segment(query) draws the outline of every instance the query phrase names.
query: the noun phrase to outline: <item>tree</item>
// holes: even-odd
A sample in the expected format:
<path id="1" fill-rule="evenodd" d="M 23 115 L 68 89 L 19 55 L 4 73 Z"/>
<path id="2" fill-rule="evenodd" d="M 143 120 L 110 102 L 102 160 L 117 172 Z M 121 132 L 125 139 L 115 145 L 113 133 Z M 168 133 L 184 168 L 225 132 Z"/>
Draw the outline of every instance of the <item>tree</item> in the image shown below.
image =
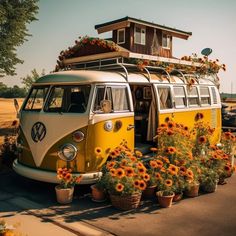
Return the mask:
<path id="1" fill-rule="evenodd" d="M 15 65 L 24 62 L 17 57 L 16 49 L 26 41 L 27 41 L 26 37 L 31 36 L 28 32 L 27 25 L 31 22 L 37 20 L 35 16 L 38 12 L 38 5 L 37 7 L 38 0 L 0 0 L 0 61 L 0 77 L 7 75 L 15 75 Z"/>
<path id="2" fill-rule="evenodd" d="M 22 84 L 23 84 L 26 91 L 28 91 L 30 88 L 32 84 L 33 83 L 40 77 L 44 75 L 45 75 L 45 70 L 43 69 L 40 75 L 36 70 L 37 69 L 33 69 L 31 72 L 31 75 L 27 75 L 26 77 L 19 78 L 22 80 Z"/>

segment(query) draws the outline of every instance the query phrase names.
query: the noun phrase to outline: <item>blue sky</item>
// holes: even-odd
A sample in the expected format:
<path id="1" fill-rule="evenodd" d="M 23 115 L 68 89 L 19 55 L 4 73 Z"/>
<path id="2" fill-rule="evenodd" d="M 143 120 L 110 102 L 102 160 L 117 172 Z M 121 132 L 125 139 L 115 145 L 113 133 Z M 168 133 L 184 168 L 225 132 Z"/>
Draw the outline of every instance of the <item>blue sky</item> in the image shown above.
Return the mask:
<path id="1" fill-rule="evenodd" d="M 187 41 L 174 38 L 173 47 L 173 56 L 180 57 L 197 53 L 200 57 L 200 53 L 203 48 L 209 47 L 213 49 L 210 59 L 219 59 L 221 63 L 225 63 L 227 67 L 227 71 L 218 73 L 221 80 L 221 92 L 232 92 L 236 93 L 236 55 L 236 29 L 235 25 L 236 21 L 236 0 L 200 0 L 196 1 L 188 0 L 141 0 L 71 0 L 39 0 L 39 6 L 38 21 L 31 23 L 28 27 L 29 31 L 32 35 L 22 46 L 18 48 L 18 56 L 24 60 L 24 64 L 17 66 L 17 76 L 11 77 L 6 77 L 0 80 L 10 86 L 16 84 L 21 86 L 20 78 L 30 74 L 30 71 L 35 68 L 40 72 L 45 69 L 47 74 L 54 69 L 57 58 L 61 50 L 66 49 L 74 44 L 75 39 L 81 36 L 87 35 L 92 36 L 98 36 L 94 28 L 94 25 L 128 16 L 192 32 L 192 36 Z M 99 35 L 99 37 L 104 38 L 111 36 L 108 33 Z"/>

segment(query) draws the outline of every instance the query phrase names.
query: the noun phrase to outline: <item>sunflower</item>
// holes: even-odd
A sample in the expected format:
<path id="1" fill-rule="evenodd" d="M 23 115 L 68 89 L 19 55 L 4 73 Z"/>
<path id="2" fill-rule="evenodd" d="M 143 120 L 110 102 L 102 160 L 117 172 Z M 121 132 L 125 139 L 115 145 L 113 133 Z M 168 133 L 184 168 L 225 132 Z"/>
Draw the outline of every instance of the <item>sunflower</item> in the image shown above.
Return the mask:
<path id="1" fill-rule="evenodd" d="M 166 179 L 165 181 L 165 185 L 168 187 L 171 187 L 173 183 L 174 182 L 170 179 Z"/>
<path id="2" fill-rule="evenodd" d="M 134 182 L 134 186 L 135 188 L 139 188 L 139 180 L 135 180 Z"/>
<path id="3" fill-rule="evenodd" d="M 131 156 L 130 159 L 132 162 L 136 162 L 137 160 L 137 158 L 133 156 Z"/>
<path id="4" fill-rule="evenodd" d="M 125 172 L 124 169 L 120 168 L 119 167 L 116 171 L 116 176 L 121 179 L 121 178 L 125 176 Z"/>
<path id="5" fill-rule="evenodd" d="M 112 161 L 110 162 L 108 162 L 106 166 L 108 170 L 109 169 L 110 169 L 114 167 L 116 163 L 117 162 Z"/>
<path id="6" fill-rule="evenodd" d="M 160 173 L 158 171 L 155 175 L 156 179 L 161 180 L 162 178 Z"/>
<path id="7" fill-rule="evenodd" d="M 150 175 L 146 173 L 146 174 L 143 175 L 143 178 L 146 182 L 150 180 Z"/>
<path id="8" fill-rule="evenodd" d="M 142 157 L 143 155 L 141 151 L 136 150 L 135 153 L 136 156 L 138 157 Z"/>
<path id="9" fill-rule="evenodd" d="M 102 152 L 102 149 L 100 147 L 96 147 L 94 151 L 96 156 L 100 156 Z"/>
<path id="10" fill-rule="evenodd" d="M 176 153 L 176 148 L 172 146 L 170 146 L 166 148 L 165 151 L 166 153 L 171 155 L 175 153 Z"/>
<path id="11" fill-rule="evenodd" d="M 127 167 L 125 168 L 126 176 L 131 177 L 133 177 L 134 173 L 134 169 L 131 167 Z"/>
<path id="12" fill-rule="evenodd" d="M 163 162 L 160 160 L 156 160 L 156 165 L 157 163 L 158 168 L 162 168 L 163 166 Z"/>
<path id="13" fill-rule="evenodd" d="M 149 163 L 152 168 L 157 168 L 158 166 L 156 161 L 151 160 Z"/>
<path id="14" fill-rule="evenodd" d="M 175 123 L 172 121 L 168 121 L 167 124 L 168 128 L 171 129 L 174 127 L 175 127 Z"/>
<path id="15" fill-rule="evenodd" d="M 146 184 L 144 180 L 140 180 L 139 183 L 139 189 L 143 191 L 144 190 L 146 189 Z"/>
<path id="16" fill-rule="evenodd" d="M 170 165 L 168 169 L 169 173 L 172 175 L 177 175 L 178 171 L 178 167 L 174 165 L 170 164 Z"/>
<path id="17" fill-rule="evenodd" d="M 138 167 L 138 170 L 140 174 L 145 174 L 146 173 L 146 169 L 143 165 L 143 167 Z"/>
<path id="18" fill-rule="evenodd" d="M 207 138 L 204 136 L 200 136 L 198 139 L 198 143 L 203 144 L 207 142 Z"/>
<path id="19" fill-rule="evenodd" d="M 168 130 L 167 131 L 167 135 L 169 136 L 174 135 L 174 131 L 170 129 Z"/>
<path id="20" fill-rule="evenodd" d="M 126 167 L 128 162 L 126 159 L 123 159 L 121 162 L 120 166 L 122 167 Z"/>
<path id="21" fill-rule="evenodd" d="M 111 168 L 109 172 L 110 172 L 111 176 L 115 177 L 116 175 L 116 169 L 112 168 Z"/>
<path id="22" fill-rule="evenodd" d="M 186 172 L 187 177 L 193 177 L 194 175 L 192 170 L 188 169 Z"/>
<path id="23" fill-rule="evenodd" d="M 124 188 L 124 185 L 120 183 L 119 182 L 116 186 L 116 191 L 118 192 L 122 192 Z"/>

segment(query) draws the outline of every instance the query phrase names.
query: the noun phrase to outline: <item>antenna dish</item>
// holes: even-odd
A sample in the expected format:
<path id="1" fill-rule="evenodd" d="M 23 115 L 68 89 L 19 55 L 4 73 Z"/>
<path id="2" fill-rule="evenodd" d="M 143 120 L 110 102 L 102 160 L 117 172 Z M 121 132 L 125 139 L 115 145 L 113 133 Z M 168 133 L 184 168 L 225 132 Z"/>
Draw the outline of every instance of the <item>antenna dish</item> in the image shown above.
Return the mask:
<path id="1" fill-rule="evenodd" d="M 212 52 L 212 49 L 210 48 L 204 48 L 201 52 L 201 54 L 205 56 L 209 56 Z"/>

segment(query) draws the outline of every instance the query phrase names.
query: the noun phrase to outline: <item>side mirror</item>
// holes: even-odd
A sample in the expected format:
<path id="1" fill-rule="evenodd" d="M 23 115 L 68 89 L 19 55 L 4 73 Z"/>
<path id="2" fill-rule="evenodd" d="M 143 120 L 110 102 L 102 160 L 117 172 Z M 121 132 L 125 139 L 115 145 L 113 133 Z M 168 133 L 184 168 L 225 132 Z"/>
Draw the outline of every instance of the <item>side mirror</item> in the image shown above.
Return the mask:
<path id="1" fill-rule="evenodd" d="M 103 100 L 100 102 L 101 110 L 105 113 L 110 113 L 112 110 L 111 105 L 111 101 L 109 100 Z"/>
<path id="2" fill-rule="evenodd" d="M 17 99 L 14 99 L 14 106 L 16 110 L 17 115 L 17 119 L 19 115 L 19 105 Z"/>

